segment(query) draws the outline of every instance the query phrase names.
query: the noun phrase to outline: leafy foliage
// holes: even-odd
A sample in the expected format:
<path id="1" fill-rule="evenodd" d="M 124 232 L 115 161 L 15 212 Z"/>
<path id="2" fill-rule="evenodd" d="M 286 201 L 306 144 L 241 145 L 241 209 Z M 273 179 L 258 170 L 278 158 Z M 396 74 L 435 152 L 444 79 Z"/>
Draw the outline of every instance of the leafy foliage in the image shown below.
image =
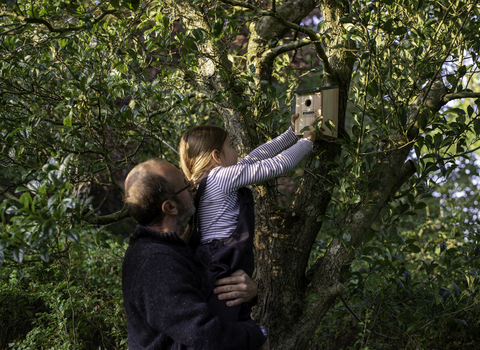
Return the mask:
<path id="1" fill-rule="evenodd" d="M 296 88 L 338 84 L 342 91 L 339 139 L 324 141 L 284 185 L 259 185 L 259 193 L 278 190 L 287 196 L 281 202 L 266 196 L 283 218 L 293 218 L 292 208 L 306 192 L 314 194 L 304 204 L 315 206 L 304 219 L 303 227 L 313 227 L 310 240 L 297 250 L 307 253 L 320 230 L 311 252 L 306 281 L 337 240 L 356 259 L 341 280 L 346 289 L 342 296 L 363 323 L 342 346 L 363 347 L 389 344 L 399 337 L 405 346 L 439 347 L 434 341 L 445 327 L 456 326 L 458 336 L 444 335 L 445 344 L 467 347 L 475 341 L 478 277 L 478 196 L 475 158 L 480 132 L 478 81 L 480 41 L 478 3 L 436 0 L 367 2 L 351 0 L 345 8 L 339 3 L 320 2 L 320 10 L 312 8 L 292 24 L 273 10 L 289 2 L 215 3 L 204 1 L 188 2 L 189 9 L 179 13 L 171 1 L 15 1 L 2 2 L 0 34 L 0 148 L 0 191 L 6 198 L 0 205 L 0 238 L 1 298 L 13 300 L 1 314 L 2 348 L 53 347 L 58 348 L 125 347 L 124 316 L 121 307 L 119 272 L 122 237 L 108 238 L 98 224 L 123 219 L 121 211 L 106 218 L 101 199 L 90 196 L 93 187 L 121 192 L 125 175 L 134 164 L 155 155 L 176 164 L 175 147 L 183 130 L 191 126 L 206 123 L 224 124 L 241 153 L 286 129 Z M 324 347 L 335 338 L 339 326 L 350 327 L 356 323 L 344 303 L 337 303 L 317 330 L 316 341 Z M 313 321 L 324 300 L 316 293 L 299 292 L 291 315 Z M 333 19 L 324 18 L 330 6 L 337 7 L 340 27 L 333 27 Z M 273 19 L 290 29 L 277 37 Z M 407 173 L 398 169 L 407 157 L 411 166 Z M 274 306 L 284 310 L 291 307 L 289 300 Z M 301 284 L 305 283 L 304 267 L 300 262 Z M 459 105 L 446 102 L 467 98 Z M 291 250 L 277 241 L 282 252 Z M 400 175 L 395 184 L 385 183 Z M 261 36 L 262 27 L 272 31 Z M 13 332 L 7 325 L 19 325 Z"/>

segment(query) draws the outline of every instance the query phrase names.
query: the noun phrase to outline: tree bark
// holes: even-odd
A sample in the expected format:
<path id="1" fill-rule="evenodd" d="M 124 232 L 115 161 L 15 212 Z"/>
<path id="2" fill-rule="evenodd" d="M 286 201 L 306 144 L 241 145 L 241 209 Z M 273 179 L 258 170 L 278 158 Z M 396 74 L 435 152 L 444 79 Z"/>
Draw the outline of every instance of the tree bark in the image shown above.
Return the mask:
<path id="1" fill-rule="evenodd" d="M 342 228 L 351 234 L 351 242 L 342 242 L 338 237 L 331 241 L 324 256 L 307 272 L 310 251 L 321 228 L 321 222 L 317 222 L 318 216 L 324 214 L 331 199 L 331 190 L 327 190 L 320 179 L 330 180 L 329 173 L 332 169 L 325 165 L 320 168 L 317 176 L 306 172 L 298 187 L 293 204 L 288 208 L 278 207 L 275 182 L 268 181 L 253 187 L 256 205 L 256 228 L 255 245 L 256 267 L 254 277 L 259 285 L 259 300 L 253 315 L 255 320 L 271 329 L 270 349 L 306 349 L 318 325 L 344 288 L 343 284 L 345 275 L 355 256 L 354 249 L 360 246 L 366 233 L 381 210 L 389 200 L 391 191 L 405 175 L 411 174 L 411 164 L 403 166 L 413 145 L 412 141 L 418 136 L 419 128 L 416 122 L 419 118 L 421 107 L 426 104 L 431 110 L 438 110 L 443 103 L 444 87 L 433 84 L 427 91 L 410 106 L 408 123 L 413 126 L 405 133 L 400 131 L 392 137 L 379 161 L 387 166 L 373 176 L 371 182 L 377 182 L 378 186 L 349 211 L 342 223 Z M 325 68 L 324 80 L 319 85 L 339 87 L 339 138 L 343 138 L 350 81 L 355 61 L 352 44 L 344 39 L 345 30 L 340 19 L 349 13 L 348 2 L 340 3 L 334 0 L 327 0 L 320 3 L 320 9 L 325 22 L 324 31 L 330 32 L 325 38 L 325 47 L 316 41 L 315 48 Z M 276 13 L 267 15 L 251 24 L 247 58 L 248 69 L 252 71 L 258 88 L 262 88 L 261 80 L 271 82 L 275 47 L 291 27 L 281 24 L 275 17 L 279 15 L 282 20 L 298 25 L 303 18 L 314 9 L 316 3 L 310 0 L 293 0 L 276 7 Z M 228 131 L 243 156 L 262 141 L 251 121 L 255 119 L 260 120 L 266 111 L 256 108 L 256 115 L 243 114 L 236 110 L 228 98 L 216 103 Z M 211 97 L 228 89 L 232 82 L 227 82 L 217 71 L 230 68 L 225 52 L 207 43 L 200 48 L 206 60 L 216 56 L 214 73 L 186 71 L 186 80 L 196 89 Z M 202 15 L 202 9 L 195 6 L 188 0 L 171 3 L 189 28 L 202 28 L 207 31 L 211 31 L 211 24 Z M 307 160 L 307 168 L 319 160 L 323 165 L 332 162 L 342 151 L 339 143 L 321 140 L 315 143 L 314 150 Z M 317 293 L 320 299 L 305 304 L 301 302 L 312 293 Z"/>

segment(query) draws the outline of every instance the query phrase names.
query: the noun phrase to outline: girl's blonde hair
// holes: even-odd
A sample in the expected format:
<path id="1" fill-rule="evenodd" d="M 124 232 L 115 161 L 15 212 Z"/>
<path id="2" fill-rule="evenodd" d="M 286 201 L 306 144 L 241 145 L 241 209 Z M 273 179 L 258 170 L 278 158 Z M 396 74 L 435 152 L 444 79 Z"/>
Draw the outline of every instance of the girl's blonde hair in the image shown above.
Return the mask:
<path id="1" fill-rule="evenodd" d="M 185 132 L 181 138 L 179 147 L 180 163 L 181 168 L 188 180 L 193 182 L 198 185 L 201 180 L 212 167 L 210 163 L 211 159 L 211 153 L 215 150 L 222 152 L 223 145 L 228 135 L 224 129 L 220 127 L 211 125 L 204 125 L 195 127 Z"/>

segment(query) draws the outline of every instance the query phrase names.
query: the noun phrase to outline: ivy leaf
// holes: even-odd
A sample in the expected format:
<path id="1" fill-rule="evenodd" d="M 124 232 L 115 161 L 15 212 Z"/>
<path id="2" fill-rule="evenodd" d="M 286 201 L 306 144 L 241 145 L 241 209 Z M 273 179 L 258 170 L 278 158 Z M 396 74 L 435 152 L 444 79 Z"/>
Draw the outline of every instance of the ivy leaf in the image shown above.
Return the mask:
<path id="1" fill-rule="evenodd" d="M 70 112 L 64 120 L 63 123 L 64 126 L 71 128 L 73 127 L 72 120 L 72 116 L 73 112 L 71 110 Z"/>
<path id="2" fill-rule="evenodd" d="M 456 318 L 453 318 L 453 320 L 466 326 L 467 326 L 467 322 L 464 320 Z"/>
<path id="3" fill-rule="evenodd" d="M 458 298 L 460 295 L 460 291 L 458 286 L 453 282 L 452 281 L 452 286 L 456 297 Z"/>
<path id="4" fill-rule="evenodd" d="M 474 130 L 476 135 L 480 135 L 480 119 L 476 119 L 475 121 L 474 119 Z"/>
<path id="5" fill-rule="evenodd" d="M 320 297 L 317 293 L 313 293 L 311 294 L 305 298 L 305 302 L 314 301 L 319 300 L 320 298 Z"/>
<path id="6" fill-rule="evenodd" d="M 351 197 L 350 204 L 354 205 L 352 204 L 356 204 L 360 202 L 361 200 L 361 196 L 359 195 L 354 196 L 352 199 Z"/>
<path id="7" fill-rule="evenodd" d="M 375 233 L 376 233 L 375 231 L 370 229 L 366 234 L 364 238 L 363 243 L 365 244 L 369 242 L 375 237 Z"/>
<path id="8" fill-rule="evenodd" d="M 420 253 L 421 251 L 421 250 L 417 245 L 413 244 L 409 244 L 408 246 L 408 250 L 409 250 L 414 253 Z"/>
<path id="9" fill-rule="evenodd" d="M 55 225 L 54 221 L 50 220 L 45 221 L 43 225 L 42 224 L 42 229 L 43 237 L 47 237 L 51 236 L 54 232 Z"/>
<path id="10" fill-rule="evenodd" d="M 53 185 L 58 189 L 64 189 L 66 180 L 63 174 L 60 170 L 53 170 L 48 173 L 48 177 L 51 182 L 52 180 Z"/>
<path id="11" fill-rule="evenodd" d="M 67 238 L 71 241 L 77 243 L 79 242 L 79 238 L 77 232 L 75 230 L 67 229 L 69 230 L 65 230 L 64 232 Z"/>
<path id="12" fill-rule="evenodd" d="M 40 258 L 45 262 L 49 262 L 50 258 L 50 253 L 49 255 L 48 251 L 44 251 L 46 252 L 42 252 L 40 255 Z"/>
<path id="13" fill-rule="evenodd" d="M 21 248 L 15 248 L 13 251 L 13 256 L 14 260 L 18 262 L 18 263 L 22 263 L 24 255 L 24 250 Z"/>
<path id="14" fill-rule="evenodd" d="M 61 194 L 57 193 L 55 194 L 51 197 L 49 199 L 47 203 L 47 207 L 50 208 L 56 201 L 60 195 Z"/>
<path id="15" fill-rule="evenodd" d="M 400 36 L 406 33 L 407 33 L 407 28 L 405 27 L 399 27 L 394 30 L 393 30 L 392 34 L 396 36 Z"/>
<path id="16" fill-rule="evenodd" d="M 7 203 L 6 201 L 5 201 L 0 204 L 0 215 L 1 219 L 4 224 L 7 222 L 5 222 L 5 218 L 4 214 L 6 209 Z"/>
<path id="17" fill-rule="evenodd" d="M 215 37 L 219 37 L 221 32 L 222 32 L 223 26 L 223 20 L 218 20 L 214 23 L 212 31 L 212 35 Z"/>
<path id="18" fill-rule="evenodd" d="M 32 203 L 32 199 L 30 195 L 30 193 L 26 192 L 24 193 L 23 193 L 19 200 L 20 203 L 24 205 L 24 208 L 29 208 Z"/>
<path id="19" fill-rule="evenodd" d="M 410 282 L 412 277 L 410 273 L 406 270 L 404 271 L 404 275 L 406 282 L 407 286 Z"/>

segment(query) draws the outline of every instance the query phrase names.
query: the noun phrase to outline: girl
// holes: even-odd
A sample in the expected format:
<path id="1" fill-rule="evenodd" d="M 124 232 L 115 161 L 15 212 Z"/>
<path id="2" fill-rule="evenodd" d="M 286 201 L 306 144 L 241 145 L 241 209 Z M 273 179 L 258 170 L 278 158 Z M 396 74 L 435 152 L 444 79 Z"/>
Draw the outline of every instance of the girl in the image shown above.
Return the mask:
<path id="1" fill-rule="evenodd" d="M 294 132 L 295 124 L 298 114 L 291 117 L 291 127 L 283 134 L 257 148 L 244 158 L 237 162 L 237 154 L 226 131 L 218 126 L 197 126 L 185 132 L 180 142 L 179 150 L 181 167 L 187 178 L 198 186 L 195 196 L 196 213 L 193 218 L 193 230 L 189 244 L 195 251 L 195 255 L 206 273 L 207 282 L 202 290 L 215 314 L 225 321 L 245 320 L 250 318 L 250 306 L 227 307 L 225 301 L 221 301 L 212 293 L 216 280 L 227 276 L 241 268 L 251 277 L 254 269 L 253 247 L 254 225 L 254 210 L 252 193 L 246 186 L 273 178 L 292 170 L 304 156 L 312 150 L 316 135 L 314 131 L 305 131 L 303 138 L 299 140 Z"/>

